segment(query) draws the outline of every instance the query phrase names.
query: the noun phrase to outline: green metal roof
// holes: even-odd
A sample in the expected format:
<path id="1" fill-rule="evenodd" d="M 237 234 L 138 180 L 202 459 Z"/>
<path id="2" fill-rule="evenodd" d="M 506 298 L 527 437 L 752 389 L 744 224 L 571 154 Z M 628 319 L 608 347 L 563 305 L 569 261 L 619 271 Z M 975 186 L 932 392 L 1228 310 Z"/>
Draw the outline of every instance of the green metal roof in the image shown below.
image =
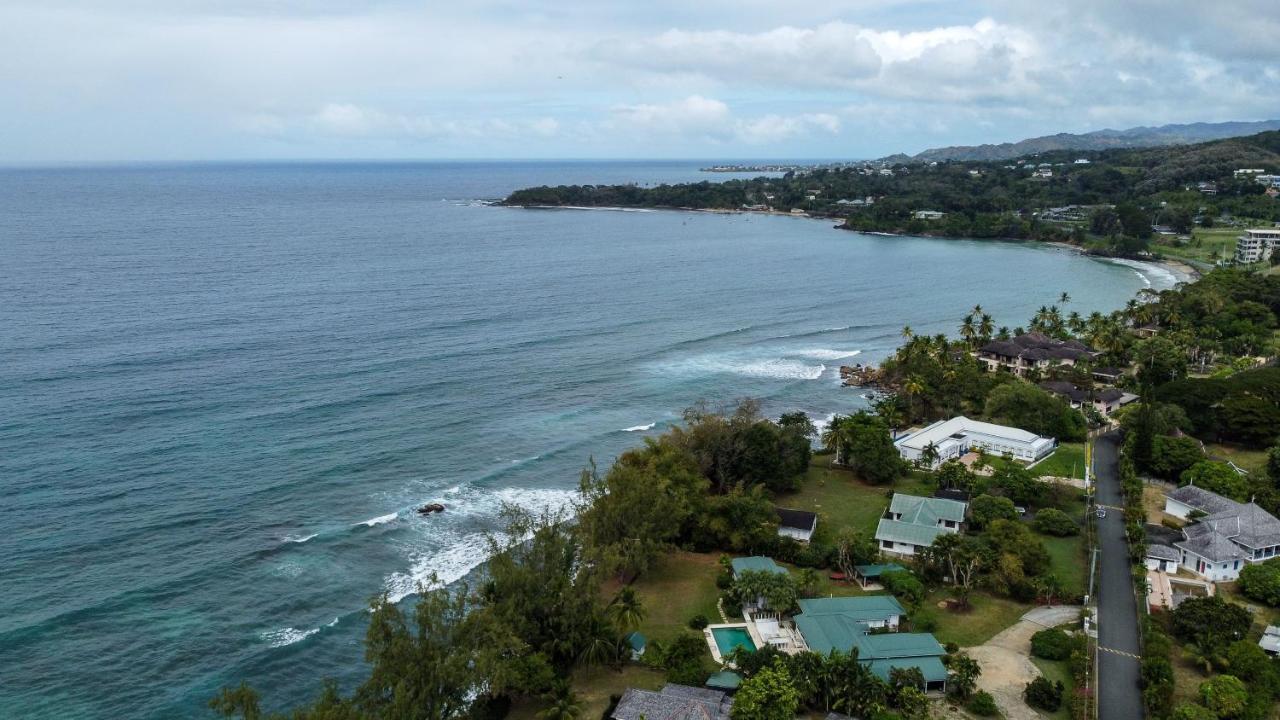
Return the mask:
<path id="1" fill-rule="evenodd" d="M 926 682 L 946 681 L 949 673 L 939 657 L 925 657 L 921 658 L 885 660 L 877 660 L 867 663 L 868 668 L 885 682 L 889 680 L 890 670 L 894 668 L 907 669 L 915 667 L 920 670 Z"/>
<path id="2" fill-rule="evenodd" d="M 797 600 L 802 614 L 816 615 L 827 614 L 841 614 L 857 622 L 884 620 L 892 615 L 902 615 L 906 612 L 896 597 L 886 594 L 804 599 Z"/>
<path id="3" fill-rule="evenodd" d="M 895 563 L 889 564 L 881 564 L 859 565 L 855 566 L 856 573 L 867 579 L 879 577 L 885 573 L 903 571 L 907 568 Z"/>
<path id="4" fill-rule="evenodd" d="M 628 634 L 625 638 L 625 640 L 632 650 L 639 652 L 645 649 L 647 641 L 646 637 L 641 633 L 637 631 Z"/>
<path id="5" fill-rule="evenodd" d="M 735 672 L 725 670 L 714 673 L 707 680 L 705 684 L 708 687 L 725 690 L 733 690 L 738 688 L 742 682 L 742 677 Z"/>
<path id="6" fill-rule="evenodd" d="M 731 565 L 735 574 L 747 571 L 759 571 L 786 574 L 786 570 L 775 563 L 771 558 L 759 556 L 732 558 Z"/>
<path id="7" fill-rule="evenodd" d="M 966 503 L 942 498 L 926 497 L 895 493 L 891 499 L 890 513 L 901 514 L 903 521 L 918 524 L 936 525 L 939 519 L 961 522 L 964 520 Z"/>
<path id="8" fill-rule="evenodd" d="M 939 534 L 949 531 L 935 525 L 921 525 L 884 518 L 879 521 L 874 537 L 878 541 L 886 540 L 920 546 L 930 546 Z"/>

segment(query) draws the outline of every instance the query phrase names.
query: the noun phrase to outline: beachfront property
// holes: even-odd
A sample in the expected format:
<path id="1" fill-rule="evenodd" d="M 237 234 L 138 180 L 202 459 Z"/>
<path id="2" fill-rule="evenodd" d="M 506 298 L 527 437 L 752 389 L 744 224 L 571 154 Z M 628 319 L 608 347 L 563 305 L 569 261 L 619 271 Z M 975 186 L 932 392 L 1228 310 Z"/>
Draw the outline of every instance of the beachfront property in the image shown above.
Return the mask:
<path id="1" fill-rule="evenodd" d="M 787 537 L 806 544 L 810 541 L 816 529 L 818 518 L 817 514 L 813 512 L 777 507 L 775 511 L 779 519 L 778 536 Z"/>
<path id="2" fill-rule="evenodd" d="M 1066 365 L 1074 366 L 1078 362 L 1089 361 L 1098 356 L 1099 352 L 1076 340 L 1061 340 L 1038 333 L 1026 333 L 1007 340 L 994 340 L 983 345 L 976 353 L 977 359 L 986 366 L 989 371 L 1005 371 L 1021 376 L 1032 370 L 1044 370 L 1055 366 Z"/>
<path id="3" fill-rule="evenodd" d="M 732 710 L 733 700 L 728 694 L 720 690 L 679 685 L 668 683 L 659 691 L 627 688 L 610 716 L 613 720 L 729 720 Z"/>
<path id="4" fill-rule="evenodd" d="M 1103 417 L 1108 417 L 1117 410 L 1139 399 L 1137 395 L 1124 392 L 1116 388 L 1104 388 L 1093 390 L 1084 390 L 1066 381 L 1051 381 L 1040 383 L 1040 387 L 1053 394 L 1057 395 L 1069 403 L 1072 408 L 1079 409 L 1086 407 L 1091 407 Z"/>
<path id="5" fill-rule="evenodd" d="M 926 220 L 939 220 L 943 218 L 945 214 L 944 212 L 933 210 L 918 210 L 913 212 L 913 216 L 915 219 Z"/>
<path id="6" fill-rule="evenodd" d="M 1179 552 L 1179 566 L 1214 582 L 1235 581 L 1245 564 L 1265 562 L 1280 555 L 1280 520 L 1254 503 L 1242 503 L 1189 484 L 1165 494 L 1165 513 L 1177 518 L 1195 520 L 1182 529 L 1184 540 L 1172 544 Z"/>
<path id="7" fill-rule="evenodd" d="M 1280 241 L 1280 228 L 1274 229 L 1248 229 L 1241 235 L 1236 238 L 1235 261 L 1241 264 L 1247 264 L 1266 261 L 1270 259 L 1277 245 Z"/>
<path id="8" fill-rule="evenodd" d="M 923 548 L 930 546 L 940 534 L 961 532 L 968 504 L 949 499 L 924 497 L 895 493 L 885 516 L 878 522 L 874 537 L 882 553 L 904 556 L 913 556 Z"/>
<path id="9" fill-rule="evenodd" d="M 901 456 L 909 462 L 921 462 L 929 446 L 937 455 L 931 466 L 935 468 L 942 463 L 979 449 L 994 455 L 1010 455 L 1019 460 L 1035 462 L 1051 454 L 1057 446 L 1056 439 L 1038 436 L 1025 430 L 970 419 L 962 415 L 948 420 L 936 422 L 924 428 L 906 435 L 894 442 Z"/>

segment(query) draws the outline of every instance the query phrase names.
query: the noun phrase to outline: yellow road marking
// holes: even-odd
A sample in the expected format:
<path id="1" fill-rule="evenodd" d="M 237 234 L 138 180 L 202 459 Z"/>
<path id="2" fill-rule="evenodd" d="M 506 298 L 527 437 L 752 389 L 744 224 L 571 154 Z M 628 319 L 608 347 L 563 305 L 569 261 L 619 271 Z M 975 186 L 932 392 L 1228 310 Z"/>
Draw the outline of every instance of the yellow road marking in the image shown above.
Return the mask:
<path id="1" fill-rule="evenodd" d="M 1109 648 L 1099 645 L 1098 649 L 1114 654 L 1134 659 L 1142 659 L 1139 655 L 1134 654 Z"/>

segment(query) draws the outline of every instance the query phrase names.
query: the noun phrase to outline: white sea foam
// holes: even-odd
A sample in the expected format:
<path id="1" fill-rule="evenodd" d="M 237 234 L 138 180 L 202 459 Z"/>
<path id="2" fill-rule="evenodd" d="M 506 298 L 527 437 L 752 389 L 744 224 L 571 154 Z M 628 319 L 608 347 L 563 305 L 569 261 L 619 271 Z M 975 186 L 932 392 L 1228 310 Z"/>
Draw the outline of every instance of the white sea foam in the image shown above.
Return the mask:
<path id="1" fill-rule="evenodd" d="M 393 573 L 385 579 L 384 586 L 391 601 L 398 602 L 421 586 L 431 587 L 430 582 L 434 575 L 436 586 L 446 585 L 464 577 L 487 559 L 488 547 L 485 533 L 480 529 L 473 529 L 477 520 L 493 523 L 504 505 L 511 504 L 533 512 L 569 510 L 575 493 L 564 489 L 506 488 L 491 491 L 481 488 L 465 488 L 463 499 L 456 501 L 450 513 L 439 517 L 446 520 L 466 518 L 467 528 L 443 527 L 436 523 L 420 523 L 421 536 L 425 546 L 407 548 L 410 564 L 409 570 Z"/>
<path id="2" fill-rule="evenodd" d="M 1176 284 L 1187 279 L 1167 267 L 1152 263 L 1120 258 L 1114 258 L 1107 261 L 1129 267 L 1138 275 L 1146 287 L 1161 290 L 1173 288 Z"/>
<path id="3" fill-rule="evenodd" d="M 740 356 L 720 355 L 709 355 L 690 358 L 666 364 L 660 367 L 664 372 L 685 375 L 732 374 L 754 378 L 796 380 L 812 380 L 820 378 L 826 369 L 825 364 L 812 365 L 798 360 L 783 358 L 754 359 Z"/>
<path id="4" fill-rule="evenodd" d="M 811 348 L 797 351 L 795 354 L 805 357 L 821 360 L 835 360 L 852 357 L 860 354 L 862 350 L 847 350 L 824 348 Z"/>
<path id="5" fill-rule="evenodd" d="M 635 432 L 651 430 L 656 426 L 656 422 L 652 422 L 646 425 L 638 425 L 624 428 L 620 431 L 624 432 Z"/>
<path id="6" fill-rule="evenodd" d="M 272 647 L 284 647 L 301 641 L 319 632 L 320 628 L 314 628 L 306 630 L 301 630 L 291 627 L 284 628 L 260 633 L 260 637 Z"/>
<path id="7" fill-rule="evenodd" d="M 398 513 L 393 512 L 386 515 L 378 516 L 362 522 L 358 524 L 370 527 L 391 522 L 397 519 Z"/>
<path id="8" fill-rule="evenodd" d="M 303 536 L 286 536 L 284 539 L 285 542 L 296 543 L 304 543 L 318 536 L 318 532 Z"/>

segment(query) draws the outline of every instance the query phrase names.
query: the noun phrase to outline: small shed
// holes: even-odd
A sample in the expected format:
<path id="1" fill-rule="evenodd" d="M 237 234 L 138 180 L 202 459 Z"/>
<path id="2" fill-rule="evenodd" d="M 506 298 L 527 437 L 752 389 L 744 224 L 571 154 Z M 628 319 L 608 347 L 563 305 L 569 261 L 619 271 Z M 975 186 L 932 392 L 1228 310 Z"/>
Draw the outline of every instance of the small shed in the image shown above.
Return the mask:
<path id="1" fill-rule="evenodd" d="M 777 507 L 775 511 L 779 519 L 778 536 L 791 538 L 803 543 L 808 543 L 816 530 L 818 519 L 817 513 L 808 511 Z"/>
<path id="2" fill-rule="evenodd" d="M 861 565 L 855 566 L 855 574 L 859 583 L 864 589 L 873 584 L 878 584 L 882 575 L 886 573 L 895 572 L 906 571 L 905 567 L 899 564 L 893 563 L 888 564 L 879 564 Z"/>
<path id="3" fill-rule="evenodd" d="M 1145 565 L 1148 570 L 1154 570 L 1169 573 L 1176 573 L 1180 562 L 1181 554 L 1177 549 L 1166 545 L 1158 544 L 1152 544 L 1147 547 L 1145 559 Z"/>
<path id="4" fill-rule="evenodd" d="M 624 641 L 630 652 L 631 660 L 638 661 L 643 656 L 647 645 L 647 639 L 642 633 L 635 631 L 625 636 Z"/>

